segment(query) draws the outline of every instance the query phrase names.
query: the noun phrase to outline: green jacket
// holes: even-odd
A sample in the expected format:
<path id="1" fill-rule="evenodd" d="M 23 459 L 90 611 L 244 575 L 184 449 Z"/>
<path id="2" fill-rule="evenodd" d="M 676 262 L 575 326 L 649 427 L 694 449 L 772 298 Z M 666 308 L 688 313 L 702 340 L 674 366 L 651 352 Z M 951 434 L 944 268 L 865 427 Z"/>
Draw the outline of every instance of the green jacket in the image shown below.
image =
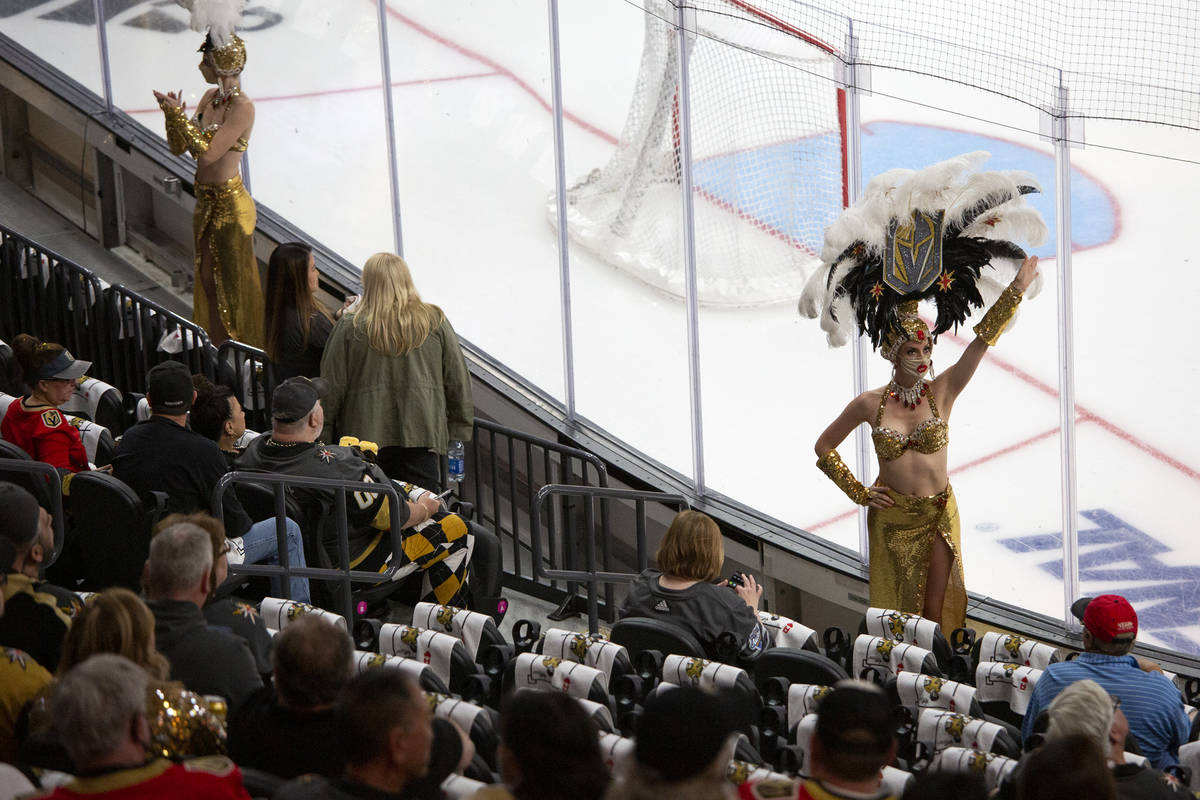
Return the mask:
<path id="1" fill-rule="evenodd" d="M 371 348 L 364 333 L 353 329 L 354 313 L 346 313 L 335 325 L 326 343 L 320 366 L 321 375 L 332 387 L 323 402 L 325 413 L 325 441 L 336 443 L 339 437 L 347 435 L 374 442 L 380 446 L 427 447 L 444 454 L 450 440 L 470 440 L 474 416 L 470 378 L 459 342 L 449 321 L 444 319 L 418 348 L 401 356 L 388 356 Z"/>

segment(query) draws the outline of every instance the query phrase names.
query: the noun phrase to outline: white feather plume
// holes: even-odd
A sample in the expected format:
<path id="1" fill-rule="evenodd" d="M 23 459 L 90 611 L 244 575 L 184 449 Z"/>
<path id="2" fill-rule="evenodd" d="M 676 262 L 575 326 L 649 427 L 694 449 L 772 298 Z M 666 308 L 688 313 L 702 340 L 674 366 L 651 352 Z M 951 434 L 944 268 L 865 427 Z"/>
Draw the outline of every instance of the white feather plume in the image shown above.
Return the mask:
<path id="1" fill-rule="evenodd" d="M 215 47 L 221 48 L 229 44 L 235 31 L 241 20 L 246 0 L 176 0 L 177 4 L 190 12 L 190 27 L 197 32 L 210 34 Z"/>
<path id="2" fill-rule="evenodd" d="M 1047 225 L 1038 211 L 1024 203 L 1023 199 L 1017 198 L 994 208 L 981 215 L 961 233 L 965 236 L 1004 239 L 1027 243 L 1034 248 L 1043 244 L 1048 234 Z"/>

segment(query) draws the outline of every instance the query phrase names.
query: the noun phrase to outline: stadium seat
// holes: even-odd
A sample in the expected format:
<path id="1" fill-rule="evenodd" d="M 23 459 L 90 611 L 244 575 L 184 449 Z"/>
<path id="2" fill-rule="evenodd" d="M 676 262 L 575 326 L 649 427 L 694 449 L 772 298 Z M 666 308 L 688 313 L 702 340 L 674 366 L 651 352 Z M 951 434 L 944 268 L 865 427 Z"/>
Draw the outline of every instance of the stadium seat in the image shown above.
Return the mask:
<path id="1" fill-rule="evenodd" d="M 76 570 L 75 582 L 64 585 L 89 591 L 99 591 L 116 585 L 139 592 L 143 566 L 148 555 L 150 532 L 165 511 L 166 495 L 154 491 L 142 499 L 128 486 L 113 476 L 99 472 L 81 472 L 71 478 L 65 500 L 69 521 L 62 570 Z"/>
<path id="2" fill-rule="evenodd" d="M 776 647 L 765 650 L 752 667 L 755 683 L 761 693 L 767 681 L 774 677 L 784 677 L 791 683 L 832 685 L 838 681 L 849 677 L 845 670 L 836 662 L 817 652 L 784 647 Z"/>
<path id="3" fill-rule="evenodd" d="M 430 666 L 447 685 L 452 693 L 461 694 L 469 677 L 478 674 L 480 670 L 467 651 L 462 640 L 449 634 L 402 624 L 383 624 L 378 633 L 378 652 L 388 655 L 397 655 L 422 661 Z"/>
<path id="4" fill-rule="evenodd" d="M 880 684 L 888 677 L 904 672 L 917 672 L 942 677 L 941 670 L 932 651 L 913 644 L 900 643 L 894 640 L 878 636 L 863 634 L 855 638 L 852 659 L 853 677 L 875 677 Z"/>
<path id="5" fill-rule="evenodd" d="M 819 652 L 818 635 L 816 631 L 792 619 L 760 610 L 757 615 L 761 624 L 768 630 L 776 647 L 781 647 Z"/>
<path id="6" fill-rule="evenodd" d="M 1020 741 L 1019 734 L 1014 738 L 1011 730 L 1000 724 L 940 709 L 926 708 L 920 711 L 915 738 L 927 747 L 929 753 L 937 753 L 949 747 L 961 746 L 987 753 L 993 753 L 1012 758 L 1020 757 Z"/>
<path id="7" fill-rule="evenodd" d="M 1000 755 L 992 754 L 961 747 L 949 747 L 934 755 L 927 768 L 927 772 L 939 772 L 944 771 L 959 774 L 975 774 L 984 776 L 989 793 L 997 789 L 1017 766 L 1017 760 Z"/>
<path id="8" fill-rule="evenodd" d="M 976 642 L 972 649 L 972 666 L 977 667 L 980 662 L 1011 663 L 1043 670 L 1050 664 L 1060 661 L 1058 649 L 1054 646 L 1016 635 L 997 632 L 989 632 Z"/>
<path id="9" fill-rule="evenodd" d="M 477 755 L 483 758 L 488 767 L 493 770 L 498 769 L 497 756 L 497 746 L 499 741 L 498 728 L 499 717 L 495 710 L 474 704 L 458 698 L 440 694 L 426 693 L 436 717 L 450 720 L 467 733 L 475 746 Z"/>
<path id="10" fill-rule="evenodd" d="M 412 625 L 418 628 L 438 631 L 452 635 L 462 640 L 466 647 L 468 653 L 477 663 L 482 652 L 494 645 L 508 645 L 491 617 L 485 614 L 455 607 L 426 602 L 420 602 L 414 608 Z"/>
<path id="11" fill-rule="evenodd" d="M 741 694 L 750 705 L 751 719 L 756 718 L 762 706 L 761 696 L 749 674 L 742 668 L 700 658 L 674 654 L 670 654 L 664 658 L 661 676 L 663 682 L 678 686 L 691 685 L 714 689 L 731 689 Z"/>
<path id="12" fill-rule="evenodd" d="M 966 683 L 951 681 L 935 676 L 912 672 L 905 672 L 885 682 L 884 689 L 894 705 L 907 707 L 915 716 L 924 708 L 944 709 L 978 718 L 985 717 L 982 707 L 976 697 L 976 687 Z"/>
<path id="13" fill-rule="evenodd" d="M 96 378 L 85 377 L 78 380 L 74 395 L 59 408 L 63 413 L 84 418 L 109 429 L 114 437 L 121 435 L 127 426 L 122 394 L 117 388 Z"/>
<path id="14" fill-rule="evenodd" d="M 536 653 L 582 663 L 599 669 L 607 675 L 610 685 L 616 680 L 632 672 L 633 668 L 628 651 L 622 646 L 614 643 L 599 635 L 591 635 L 552 628 L 547 630 L 534 649 Z"/>
<path id="15" fill-rule="evenodd" d="M 616 706 L 609 693 L 607 676 L 600 670 L 577 662 L 531 653 L 519 655 L 508 663 L 503 674 L 502 695 L 506 696 L 513 691 L 524 688 L 549 689 L 562 691 L 570 695 L 607 706 L 611 712 Z"/>
<path id="16" fill-rule="evenodd" d="M 421 690 L 444 695 L 450 695 L 449 689 L 430 666 L 413 659 L 360 651 L 355 651 L 354 667 L 357 674 L 371 669 L 380 668 L 395 669 L 401 672 L 417 683 Z"/>
<path id="17" fill-rule="evenodd" d="M 975 677 L 976 695 L 986 715 L 997 718 L 1011 725 L 1020 726 L 1032 692 L 1042 671 L 1032 667 L 1010 663 L 988 662 L 980 662 L 976 670 Z"/>
<path id="18" fill-rule="evenodd" d="M 889 609 L 868 608 L 860 627 L 859 633 L 889 639 L 898 643 L 915 645 L 932 652 L 942 674 L 948 674 L 951 669 L 953 651 L 939 624 L 922 616 Z M 967 674 L 968 665 L 964 663 L 959 670 Z"/>
<path id="19" fill-rule="evenodd" d="M 663 654 L 677 654 L 705 658 L 705 651 L 696 638 L 689 632 L 671 623 L 656 619 L 639 617 L 618 620 L 612 627 L 610 638 L 612 642 L 624 646 L 632 656 L 647 650 L 656 650 Z"/>
<path id="20" fill-rule="evenodd" d="M 116 445 L 111 431 L 100 424 L 79 417 L 67 416 L 68 422 L 78 430 L 87 455 L 88 461 L 98 467 L 106 466 L 111 463 L 115 454 Z"/>

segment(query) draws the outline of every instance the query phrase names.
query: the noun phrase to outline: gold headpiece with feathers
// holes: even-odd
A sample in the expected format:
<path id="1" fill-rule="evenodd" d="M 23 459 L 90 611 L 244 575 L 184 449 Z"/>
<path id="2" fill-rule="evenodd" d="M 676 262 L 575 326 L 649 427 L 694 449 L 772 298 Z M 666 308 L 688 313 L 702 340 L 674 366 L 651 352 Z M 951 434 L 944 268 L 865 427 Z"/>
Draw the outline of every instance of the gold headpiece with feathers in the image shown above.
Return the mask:
<path id="1" fill-rule="evenodd" d="M 1019 238 L 1035 246 L 1044 242 L 1048 228 L 1038 212 L 1026 204 L 1024 195 L 1041 190 L 1033 176 L 1023 172 L 971 172 L 990 156 L 985 152 L 972 152 L 919 170 L 893 169 L 871 180 L 860 200 L 826 229 L 821 265 L 808 280 L 798 306 L 801 315 L 819 319 L 831 346 L 844 345 L 855 332 L 869 336 L 873 346 L 892 359 L 902 342 L 944 332 L 964 322 L 972 310 L 993 303 L 1008 282 L 996 274 L 1004 271 L 1010 280 L 1026 253 L 1009 238 Z M 937 315 L 932 332 L 917 314 L 917 301 L 927 299 L 936 303 Z M 993 275 L 981 274 L 989 266 Z"/>

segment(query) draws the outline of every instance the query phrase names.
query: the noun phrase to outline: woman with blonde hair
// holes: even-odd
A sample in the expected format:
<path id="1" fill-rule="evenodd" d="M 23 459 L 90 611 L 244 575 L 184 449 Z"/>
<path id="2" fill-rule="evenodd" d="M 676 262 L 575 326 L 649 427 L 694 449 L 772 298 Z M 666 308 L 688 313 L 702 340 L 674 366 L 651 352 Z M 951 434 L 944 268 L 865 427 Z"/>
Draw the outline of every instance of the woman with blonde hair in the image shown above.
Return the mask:
<path id="1" fill-rule="evenodd" d="M 331 386 L 323 401 L 328 441 L 346 434 L 377 443 L 380 449 L 378 463 L 390 477 L 431 489 L 440 486 L 440 455 L 451 441 L 470 440 L 474 414 L 469 374 L 456 334 L 440 307 L 422 301 L 404 259 L 392 253 L 377 253 L 366 260 L 362 273 L 363 293 L 358 305 L 344 314 L 328 337 L 321 363 L 321 375 Z"/>
<path id="2" fill-rule="evenodd" d="M 226 734 L 223 720 L 204 698 L 186 689 L 182 683 L 168 680 L 170 667 L 166 658 L 156 650 L 154 616 L 143 600 L 125 588 L 110 588 L 89 597 L 85 607 L 74 619 L 64 639 L 56 678 L 60 678 L 93 655 L 104 653 L 121 655 L 145 670 L 150 679 L 147 692 L 147 715 L 151 737 L 150 748 L 154 755 L 169 758 L 210 755 L 225 752 Z M 54 731 L 49 708 L 58 680 L 46 686 L 40 696 L 33 701 L 29 716 L 27 748 L 45 756 L 59 756 L 61 732 Z"/>
<path id="3" fill-rule="evenodd" d="M 169 675 L 169 665 L 166 658 L 155 649 L 155 620 L 152 612 L 136 594 L 124 588 L 111 588 L 92 596 L 84 609 L 76 616 L 64 639 L 58 673 L 63 674 L 95 653 L 111 653 L 120 655 L 140 666 L 154 679 L 166 681 Z"/>
<path id="4" fill-rule="evenodd" d="M 737 641 L 737 660 L 749 662 L 773 643 L 756 614 L 763 590 L 752 575 L 741 573 L 728 580 L 714 583 L 721 574 L 724 563 L 723 539 L 716 522 L 702 512 L 687 510 L 677 513 L 655 553 L 658 569 L 648 569 L 630 584 L 629 592 L 618 613 L 620 618 L 641 617 L 664 620 L 680 627 L 694 636 L 703 647 L 708 658 L 719 658 L 718 639 L 723 633 L 732 633 Z"/>

